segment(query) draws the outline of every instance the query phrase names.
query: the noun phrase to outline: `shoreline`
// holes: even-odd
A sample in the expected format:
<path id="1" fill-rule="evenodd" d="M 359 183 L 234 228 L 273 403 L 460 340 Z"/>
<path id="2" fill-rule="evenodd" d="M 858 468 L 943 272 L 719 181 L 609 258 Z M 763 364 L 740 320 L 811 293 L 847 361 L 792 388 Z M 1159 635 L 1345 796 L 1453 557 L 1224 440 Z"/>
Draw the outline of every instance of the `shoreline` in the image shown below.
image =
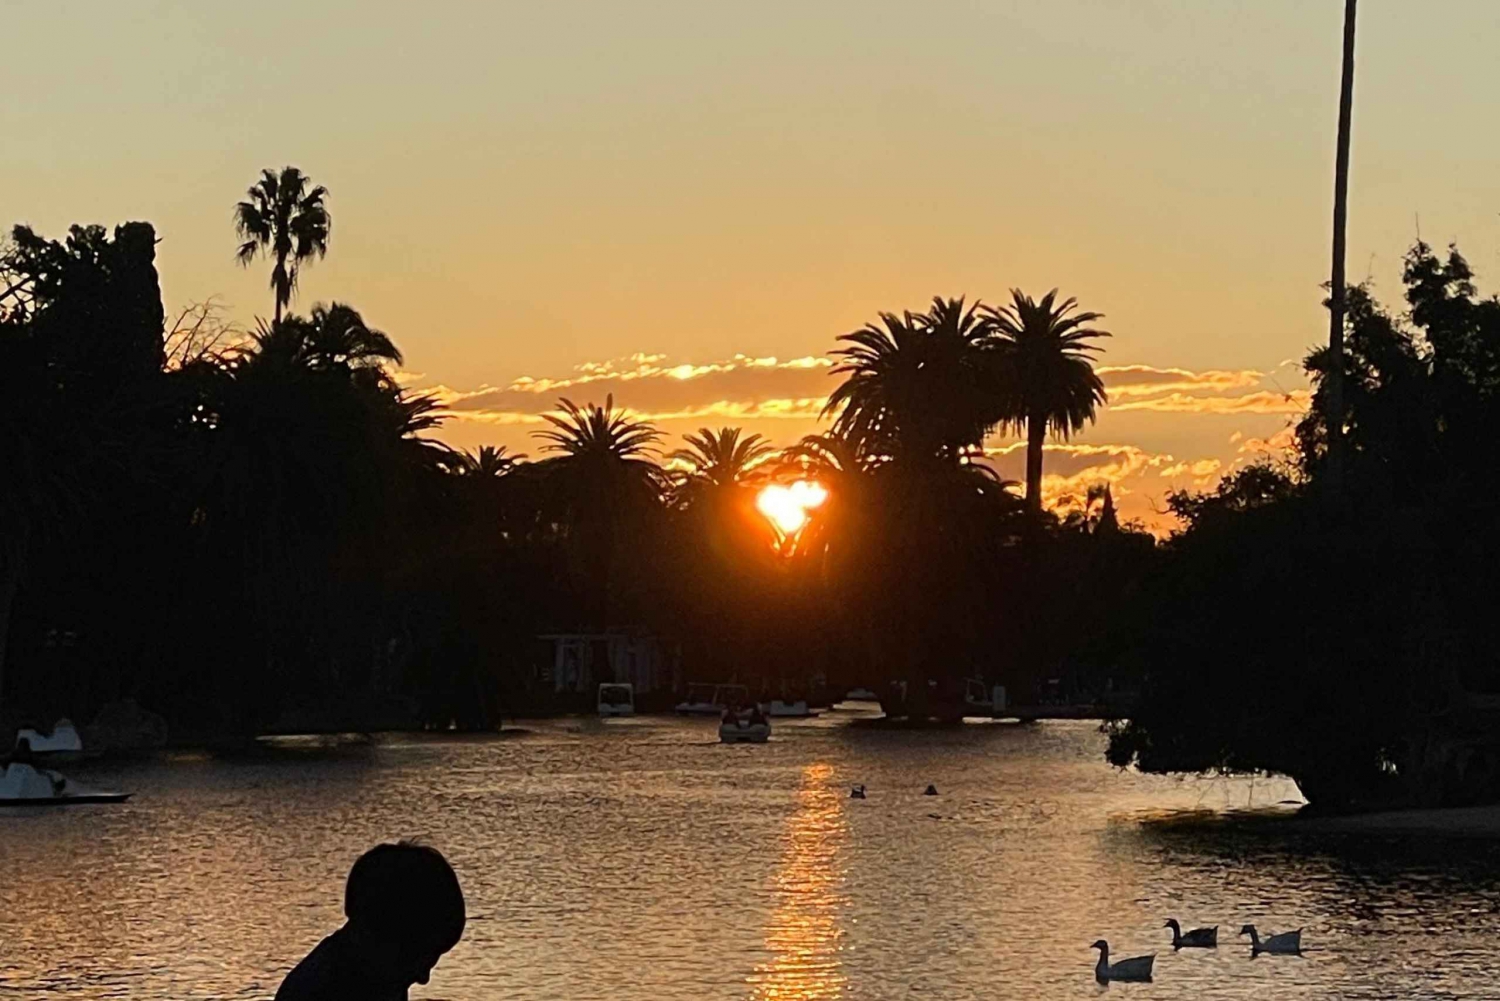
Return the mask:
<path id="1" fill-rule="evenodd" d="M 1500 837 L 1500 804 L 1483 806 L 1394 810 L 1336 816 L 1320 816 L 1297 819 L 1298 827 L 1310 831 L 1334 833 L 1373 834 L 1400 834 L 1423 833 L 1475 837 Z"/>

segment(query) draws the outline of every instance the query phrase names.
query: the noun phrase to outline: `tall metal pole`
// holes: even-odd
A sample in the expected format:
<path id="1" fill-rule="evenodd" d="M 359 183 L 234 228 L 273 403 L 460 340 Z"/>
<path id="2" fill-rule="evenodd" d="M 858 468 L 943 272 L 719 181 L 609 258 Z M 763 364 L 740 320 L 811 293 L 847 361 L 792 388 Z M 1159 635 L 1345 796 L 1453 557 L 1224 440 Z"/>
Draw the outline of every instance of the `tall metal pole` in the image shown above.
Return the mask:
<path id="1" fill-rule="evenodd" d="M 1357 0 L 1345 0 L 1342 71 L 1338 126 L 1334 199 L 1330 310 L 1330 365 L 1328 396 L 1330 419 L 1328 434 L 1329 471 L 1335 491 L 1342 489 L 1345 466 L 1344 415 L 1344 332 L 1346 304 L 1345 262 L 1349 158 L 1353 88 Z"/>

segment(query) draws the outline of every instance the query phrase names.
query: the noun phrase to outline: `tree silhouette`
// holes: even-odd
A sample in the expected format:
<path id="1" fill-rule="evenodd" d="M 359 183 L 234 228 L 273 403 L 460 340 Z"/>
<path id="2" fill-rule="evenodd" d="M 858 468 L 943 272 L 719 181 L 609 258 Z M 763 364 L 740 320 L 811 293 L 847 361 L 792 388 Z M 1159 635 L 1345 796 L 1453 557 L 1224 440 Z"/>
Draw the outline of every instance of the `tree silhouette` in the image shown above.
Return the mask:
<path id="1" fill-rule="evenodd" d="M 690 448 L 674 450 L 667 458 L 686 464 L 687 468 L 682 477 L 681 487 L 690 490 L 700 487 L 728 488 L 747 483 L 752 480 L 767 458 L 774 454 L 775 448 L 760 434 L 744 436 L 741 428 L 724 427 L 716 431 L 705 427 L 692 434 L 683 435 Z"/>
<path id="2" fill-rule="evenodd" d="M 321 185 L 310 187 L 309 178 L 296 167 L 286 165 L 279 173 L 269 168 L 263 170 L 260 180 L 247 191 L 247 198 L 236 205 L 234 212 L 235 231 L 243 241 L 235 256 L 242 266 L 247 266 L 258 256 L 268 256 L 273 262 L 270 283 L 275 299 L 274 323 L 279 323 L 297 288 L 301 265 L 326 255 L 332 219 L 326 205 L 327 189 Z"/>
<path id="3" fill-rule="evenodd" d="M 504 446 L 497 447 L 485 445 L 473 453 L 466 452 L 461 454 L 457 470 L 460 475 L 482 479 L 497 479 L 510 473 L 518 463 L 527 457 L 523 454 L 509 454 Z"/>
<path id="4" fill-rule="evenodd" d="M 849 346 L 832 352 L 841 361 L 832 374 L 846 376 L 824 405 L 823 416 L 834 416 L 834 434 L 858 442 L 865 453 L 878 452 L 908 462 L 957 461 L 964 451 L 977 445 L 1004 414 L 994 381 L 989 375 L 988 325 L 979 314 L 979 303 L 966 307 L 963 299 L 935 299 L 928 313 L 880 313 L 880 321 L 838 338 Z"/>
<path id="5" fill-rule="evenodd" d="M 613 593 L 640 563 L 632 557 L 651 533 L 649 529 L 661 513 L 661 500 L 667 486 L 665 474 L 652 456 L 662 433 L 647 422 L 636 420 L 615 408 L 611 394 L 603 407 L 591 404 L 581 407 L 566 398 L 558 401 L 562 415 L 543 415 L 553 427 L 532 434 L 547 443 L 542 451 L 556 453 L 536 464 L 534 473 L 543 480 L 542 505 L 549 513 L 547 519 L 563 527 L 575 573 L 583 582 L 580 587 L 594 596 L 588 611 L 597 629 L 610 625 L 615 606 Z"/>
<path id="6" fill-rule="evenodd" d="M 349 306 L 336 302 L 329 306 L 315 304 L 307 318 L 291 316 L 273 326 L 262 325 L 253 336 L 259 357 L 266 362 L 322 371 L 342 370 L 351 371 L 363 370 L 385 376 L 384 365 L 402 363 L 402 354 L 386 334 L 367 325 L 358 311 Z"/>
<path id="7" fill-rule="evenodd" d="M 1001 425 L 1027 435 L 1026 500 L 1033 513 L 1040 512 L 1044 441 L 1049 430 L 1065 440 L 1095 419 L 1097 405 L 1108 401 L 1104 385 L 1093 368 L 1092 352 L 1101 350 L 1089 341 L 1111 335 L 1087 325 L 1103 316 L 1093 312 L 1074 312 L 1078 303 L 1071 297 L 1058 304 L 1056 288 L 1037 301 L 1014 288 L 1011 303 L 1003 308 L 984 307 L 1000 362 L 995 371 L 1008 402 Z"/>

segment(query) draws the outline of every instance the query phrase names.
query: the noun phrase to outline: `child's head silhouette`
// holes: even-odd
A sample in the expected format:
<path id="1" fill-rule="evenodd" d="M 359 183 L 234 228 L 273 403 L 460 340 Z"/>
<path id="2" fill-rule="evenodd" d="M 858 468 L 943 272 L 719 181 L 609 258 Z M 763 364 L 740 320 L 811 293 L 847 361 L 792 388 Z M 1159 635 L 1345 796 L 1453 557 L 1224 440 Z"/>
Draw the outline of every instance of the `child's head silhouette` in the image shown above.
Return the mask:
<path id="1" fill-rule="evenodd" d="M 363 938 L 379 946 L 394 964 L 392 975 L 406 983 L 426 983 L 439 958 L 458 943 L 467 920 L 463 895 L 455 872 L 439 851 L 407 840 L 391 844 L 381 844 L 362 855 L 353 866 L 346 884 L 344 910 L 350 925 Z"/>

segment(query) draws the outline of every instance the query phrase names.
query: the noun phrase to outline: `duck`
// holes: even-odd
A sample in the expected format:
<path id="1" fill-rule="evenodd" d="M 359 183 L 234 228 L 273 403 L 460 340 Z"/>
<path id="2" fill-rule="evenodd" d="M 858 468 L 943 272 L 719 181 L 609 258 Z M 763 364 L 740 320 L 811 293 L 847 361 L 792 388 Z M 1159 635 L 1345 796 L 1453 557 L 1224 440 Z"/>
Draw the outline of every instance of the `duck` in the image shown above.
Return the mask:
<path id="1" fill-rule="evenodd" d="M 937 796 L 938 792 L 934 784 L 929 784 L 922 795 L 929 796 Z"/>
<path id="2" fill-rule="evenodd" d="M 1240 935 L 1249 935 L 1252 943 L 1252 956 L 1262 953 L 1288 955 L 1297 955 L 1301 953 L 1300 937 L 1302 929 L 1270 935 L 1264 940 L 1259 938 L 1256 927 L 1252 924 L 1247 924 L 1241 927 Z"/>
<path id="3" fill-rule="evenodd" d="M 850 799 L 866 799 L 866 793 L 864 784 L 860 784 L 852 787 L 850 793 Z"/>
<path id="4" fill-rule="evenodd" d="M 1107 941 L 1101 939 L 1092 944 L 1092 948 L 1099 950 L 1100 954 L 1095 970 L 1096 979 L 1101 982 L 1118 981 L 1131 981 L 1142 982 L 1151 980 L 1155 954 L 1121 960 L 1113 964 L 1109 963 L 1109 947 Z"/>
<path id="5" fill-rule="evenodd" d="M 1174 949 L 1191 948 L 1216 948 L 1218 926 L 1199 928 L 1183 933 L 1179 923 L 1175 918 L 1169 918 L 1163 927 L 1172 929 L 1173 937 L 1172 945 Z"/>

